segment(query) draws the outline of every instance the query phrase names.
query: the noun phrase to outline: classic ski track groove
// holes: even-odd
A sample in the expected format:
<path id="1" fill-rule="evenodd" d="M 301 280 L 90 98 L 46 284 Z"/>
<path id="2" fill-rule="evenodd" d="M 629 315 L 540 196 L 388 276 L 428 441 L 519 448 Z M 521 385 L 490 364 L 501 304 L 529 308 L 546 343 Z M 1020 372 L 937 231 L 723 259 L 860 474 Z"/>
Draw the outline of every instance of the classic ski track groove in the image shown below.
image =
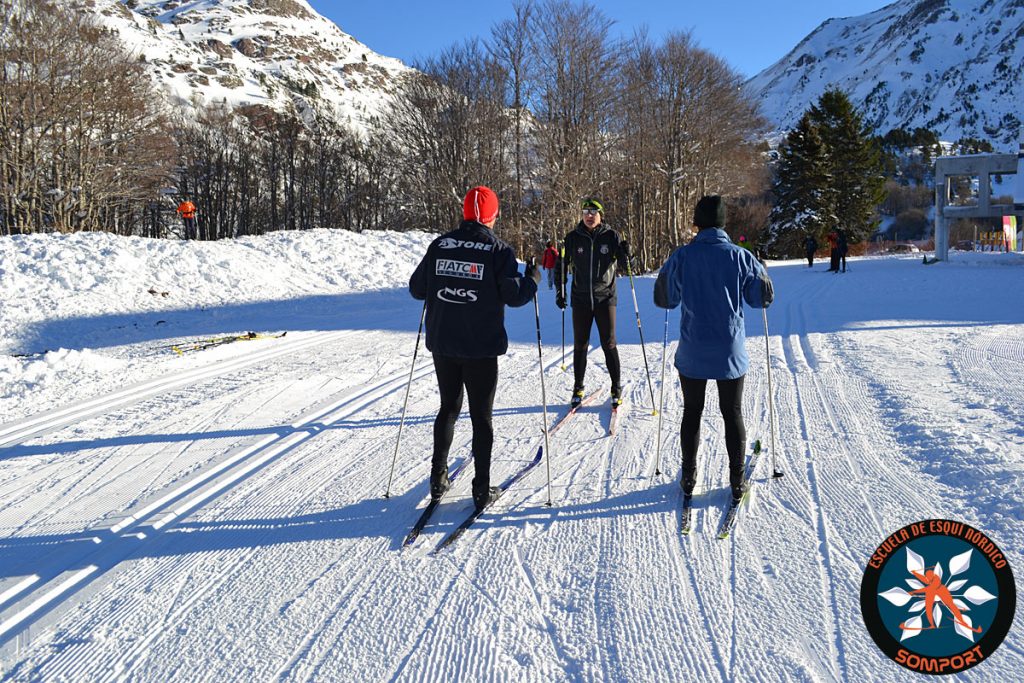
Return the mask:
<path id="1" fill-rule="evenodd" d="M 95 469 L 81 471 L 79 477 L 64 487 L 64 492 L 59 492 L 54 496 L 62 501 L 61 510 L 40 509 L 34 516 L 27 518 L 12 532 L 11 536 L 16 536 L 29 527 L 36 524 L 46 524 L 38 518 L 46 513 L 52 517 L 55 513 L 61 513 L 77 503 L 95 495 L 96 489 L 92 487 L 81 487 L 86 489 L 74 494 L 75 489 L 87 479 L 94 479 L 103 482 L 107 477 L 108 473 L 122 479 L 145 466 L 147 459 L 134 456 L 145 449 L 143 444 L 132 448 L 126 448 L 126 452 L 115 458 L 107 459 Z M 230 407 L 226 404 L 210 416 L 201 417 L 198 422 L 191 423 L 190 429 L 197 433 L 204 431 L 203 427 L 216 423 Z M 162 470 L 151 477 L 151 484 L 160 480 L 167 468 L 195 443 L 187 441 L 178 446 L 178 451 Z M 12 506 L 22 500 L 13 498 L 9 494 L 5 496 Z"/>
<path id="2" fill-rule="evenodd" d="M 828 589 L 829 577 L 835 575 L 833 569 L 834 565 L 829 548 L 828 520 L 825 514 L 819 482 L 819 476 L 815 463 L 816 459 L 807 426 L 810 422 L 800 386 L 800 372 L 787 353 L 787 360 L 792 376 L 796 393 L 796 407 L 803 430 L 807 477 L 817 539 L 815 546 L 819 567 L 819 585 L 824 604 L 829 604 L 831 612 L 831 638 L 832 660 L 837 668 L 833 673 L 838 680 L 848 680 L 848 670 L 846 664 L 840 613 L 834 592 Z"/>
<path id="3" fill-rule="evenodd" d="M 315 333 L 302 339 L 278 343 L 263 351 L 213 362 L 208 365 L 143 381 L 108 394 L 76 402 L 69 405 L 9 423 L 0 425 L 0 448 L 7 448 L 27 440 L 77 423 L 116 408 L 120 408 L 191 384 L 213 378 L 302 350 L 353 336 L 355 331 Z"/>
<path id="4" fill-rule="evenodd" d="M 253 473 L 246 471 L 254 459 L 259 469 L 297 450 L 301 444 L 317 436 L 321 431 L 307 428 L 307 435 L 301 435 L 301 429 L 257 444 L 247 456 L 221 469 L 214 468 L 183 484 L 164 497 L 168 499 L 166 504 L 148 511 L 146 515 L 135 520 L 131 526 L 137 526 L 161 513 L 168 504 L 173 505 L 184 499 L 191 499 L 178 506 L 193 514 L 198 506 L 203 505 L 204 490 L 216 485 L 213 480 L 247 479 Z M 34 585 L 31 592 L 22 595 L 14 605 L 24 602 L 47 589 L 51 581 L 59 578 L 75 563 L 97 555 L 101 558 L 110 554 L 119 558 L 111 564 L 108 556 L 99 561 L 108 566 L 103 572 L 109 571 L 122 560 L 139 551 L 136 546 L 142 543 L 151 544 L 160 534 L 152 535 L 164 525 L 165 518 L 145 528 L 149 540 L 138 543 L 130 542 L 127 551 L 118 552 L 117 546 L 124 545 L 122 536 L 115 536 L 109 554 L 104 547 L 86 549 L 81 555 L 63 559 L 58 567 L 36 573 L 51 578 Z M 354 414 L 390 393 L 404 386 L 403 373 L 397 373 L 366 389 L 357 389 L 332 406 L 315 408 L 307 413 L 307 424 L 315 420 L 329 420 L 333 414 L 337 420 Z M 0 645 L 14 637 L 23 628 L 28 628 L 37 617 L 36 613 L 44 615 L 74 594 L 70 593 L 41 607 L 28 616 L 22 627 L 0 634 Z M 79 535 L 101 537 L 110 530 L 100 529 L 86 529 Z M 433 370 L 420 368 L 420 376 Z M 182 513 L 172 513 L 178 521 L 182 519 Z M 269 462 L 259 462 L 269 453 Z M 230 482 L 229 489 L 237 486 L 237 482 Z M 95 581 L 99 575 L 95 574 L 88 581 Z M 290 440 L 295 441 L 282 448 L 281 446 Z M 219 491 L 215 497 L 223 495 L 224 491 Z M 359 404 L 353 409 L 352 403 Z M 296 422 L 302 425 L 303 419 Z M 201 502 L 193 503 L 197 498 Z"/>

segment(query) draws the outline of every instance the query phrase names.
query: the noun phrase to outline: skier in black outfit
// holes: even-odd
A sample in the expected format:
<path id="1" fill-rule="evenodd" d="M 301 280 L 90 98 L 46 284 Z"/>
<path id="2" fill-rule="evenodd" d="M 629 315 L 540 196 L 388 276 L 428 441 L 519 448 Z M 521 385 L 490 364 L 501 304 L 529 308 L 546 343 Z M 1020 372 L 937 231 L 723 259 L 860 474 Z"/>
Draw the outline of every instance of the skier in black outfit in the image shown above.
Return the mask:
<path id="1" fill-rule="evenodd" d="M 808 267 L 813 267 L 814 256 L 818 248 L 818 243 L 813 235 L 809 235 L 805 241 L 805 247 L 806 257 L 808 261 Z"/>
<path id="2" fill-rule="evenodd" d="M 430 489 L 432 498 L 439 499 L 449 488 L 447 459 L 456 421 L 462 408 L 463 388 L 468 395 L 473 432 L 472 444 L 475 466 L 473 497 L 477 509 L 481 509 L 498 495 L 498 489 L 490 487 L 490 464 L 493 439 L 492 412 L 498 374 L 497 356 L 507 353 L 508 341 L 504 325 L 504 306 L 523 306 L 534 297 L 540 278 L 540 271 L 531 263 L 520 276 L 514 249 L 492 233 L 499 209 L 497 195 L 483 186 L 470 189 L 464 200 L 464 219 L 457 229 L 434 240 L 409 280 L 409 291 L 415 299 L 426 301 L 426 348 L 432 352 L 440 393 L 440 409 L 435 420 Z"/>
<path id="3" fill-rule="evenodd" d="M 837 253 L 836 272 L 840 272 L 838 269 L 841 265 L 841 272 L 846 272 L 846 258 L 848 251 L 847 237 L 844 230 L 840 229 L 837 232 L 837 244 L 836 251 Z"/>
<path id="4" fill-rule="evenodd" d="M 557 306 L 563 310 L 567 304 L 566 285 L 569 272 L 573 275 L 571 292 L 572 316 L 574 339 L 574 386 L 571 405 L 575 407 L 582 401 L 591 329 L 595 321 L 612 384 L 611 399 L 613 407 L 621 403 L 620 365 L 615 336 L 615 326 L 617 295 L 616 288 L 616 266 L 626 270 L 628 263 L 628 243 L 620 239 L 617 233 L 602 223 L 603 206 L 598 200 L 590 198 L 581 203 L 582 219 L 575 229 L 563 238 L 564 256 L 556 268 Z"/>

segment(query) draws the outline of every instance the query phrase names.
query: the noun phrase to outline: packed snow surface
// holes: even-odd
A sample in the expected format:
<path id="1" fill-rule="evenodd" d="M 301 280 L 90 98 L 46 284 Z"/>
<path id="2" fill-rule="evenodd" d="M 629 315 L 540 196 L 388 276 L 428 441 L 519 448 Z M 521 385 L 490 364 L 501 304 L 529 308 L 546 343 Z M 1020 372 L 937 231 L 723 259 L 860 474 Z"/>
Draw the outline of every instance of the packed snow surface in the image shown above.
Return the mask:
<path id="1" fill-rule="evenodd" d="M 728 495 L 722 422 L 711 395 L 702 425 L 694 533 L 678 535 L 680 388 L 669 368 L 660 417 L 651 413 L 660 393 L 665 315 L 651 303 L 652 276 L 634 279 L 652 380 L 649 386 L 626 277 L 619 280 L 618 338 L 627 390 L 618 432 L 608 437 L 607 373 L 599 346 L 591 351 L 587 386 L 606 393 L 552 436 L 547 458 L 446 552 L 427 554 L 469 512 L 469 474 L 463 475 L 415 545 L 402 551 L 400 543 L 424 505 L 437 391 L 428 354 L 416 346 L 420 306 L 404 288 L 431 235 L 314 231 L 208 244 L 129 239 L 97 234 L 3 238 L 0 247 L 0 677 L 11 680 L 217 680 L 802 681 L 919 680 L 884 657 L 865 630 L 859 611 L 859 584 L 871 552 L 891 533 L 912 521 L 938 517 L 966 521 L 995 539 L 1021 577 L 1024 464 L 1024 262 L 1016 255 L 954 254 L 951 262 L 925 266 L 917 256 L 851 259 L 849 273 L 833 274 L 795 262 L 770 263 L 778 298 L 769 311 L 768 354 L 760 312 L 746 311 L 751 366 L 743 395 L 748 439 L 759 438 L 770 448 L 755 478 L 753 504 L 729 540 L 716 539 Z M 530 459 L 542 444 L 541 375 L 552 422 L 564 413 L 571 386 L 571 351 L 562 370 L 561 317 L 544 287 L 539 297 L 544 347 L 539 359 L 533 305 L 507 311 L 511 351 L 500 360 L 493 479 L 499 481 Z M 964 680 L 1017 680 L 1024 667 L 1024 636 L 1018 622 L 994 656 L 963 675 Z M 470 426 L 467 417 L 458 423 L 450 462 L 469 456 Z M 411 367 L 412 384 L 389 498 L 385 496 Z M 671 312 L 667 356 L 674 354 L 679 317 Z M 259 336 L 204 348 L 202 342 L 251 333 Z M 769 399 L 779 424 L 774 442 L 769 429 Z M 770 479 L 773 460 L 786 476 Z"/>

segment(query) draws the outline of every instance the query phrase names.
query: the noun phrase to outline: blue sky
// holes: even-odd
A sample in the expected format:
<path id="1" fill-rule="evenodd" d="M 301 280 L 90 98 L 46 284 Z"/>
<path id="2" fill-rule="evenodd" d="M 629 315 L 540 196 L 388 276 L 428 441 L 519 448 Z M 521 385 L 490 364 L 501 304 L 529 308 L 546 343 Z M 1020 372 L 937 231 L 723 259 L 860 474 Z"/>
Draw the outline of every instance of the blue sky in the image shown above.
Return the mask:
<path id="1" fill-rule="evenodd" d="M 781 58 L 811 31 L 827 18 L 862 15 L 892 3 L 882 0 L 785 0 L 779 3 L 760 0 L 633 0 L 595 0 L 594 4 L 616 22 L 616 29 L 629 36 L 635 28 L 646 25 L 655 41 L 669 31 L 690 30 L 700 45 L 721 57 L 742 74 L 751 77 Z M 339 25 L 341 29 L 381 54 L 398 58 L 407 63 L 436 54 L 446 47 L 470 37 L 487 37 L 493 24 L 512 15 L 511 2 L 436 0 L 309 0 L 316 10 Z"/>

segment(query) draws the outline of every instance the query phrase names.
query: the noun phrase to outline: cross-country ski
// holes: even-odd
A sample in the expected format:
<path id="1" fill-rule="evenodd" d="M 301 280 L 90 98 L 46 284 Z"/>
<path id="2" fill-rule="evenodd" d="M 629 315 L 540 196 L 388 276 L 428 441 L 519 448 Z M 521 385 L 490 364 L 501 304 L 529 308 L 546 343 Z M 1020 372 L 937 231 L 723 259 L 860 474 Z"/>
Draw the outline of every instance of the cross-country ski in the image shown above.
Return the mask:
<path id="1" fill-rule="evenodd" d="M 522 479 L 541 463 L 543 455 L 543 447 L 540 447 L 533 458 L 510 476 L 497 488 L 498 492 L 483 507 L 478 507 L 453 531 L 440 541 L 434 550 L 430 554 L 435 555 L 449 546 L 462 536 L 483 513 L 487 511 L 491 504 L 497 500 L 506 491 L 516 483 Z"/>
<path id="2" fill-rule="evenodd" d="M 433 514 L 444 498 L 450 490 L 450 488 L 444 491 L 438 498 L 431 497 L 426 506 L 412 528 L 406 536 L 402 544 L 403 547 L 408 547 L 414 543 L 429 522 Z M 458 476 L 469 463 L 471 459 L 462 459 L 450 473 L 450 483 L 453 484 Z"/>

